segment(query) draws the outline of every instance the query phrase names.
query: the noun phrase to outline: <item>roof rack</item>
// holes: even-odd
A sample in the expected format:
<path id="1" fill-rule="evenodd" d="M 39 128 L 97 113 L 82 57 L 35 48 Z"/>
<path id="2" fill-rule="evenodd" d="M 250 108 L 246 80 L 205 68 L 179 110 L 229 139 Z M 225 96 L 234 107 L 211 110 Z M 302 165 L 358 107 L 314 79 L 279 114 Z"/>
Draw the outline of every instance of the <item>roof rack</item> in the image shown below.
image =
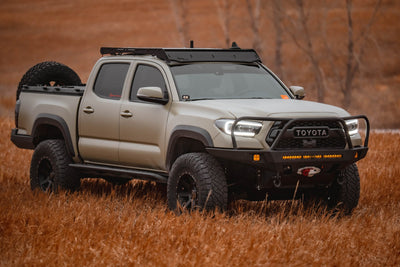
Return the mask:
<path id="1" fill-rule="evenodd" d="M 182 48 L 145 48 L 101 47 L 100 52 L 103 55 L 149 55 L 154 56 L 169 63 L 176 62 L 206 62 L 210 61 L 217 62 L 243 62 L 245 63 L 262 62 L 255 50 L 251 49 L 216 49 Z"/>

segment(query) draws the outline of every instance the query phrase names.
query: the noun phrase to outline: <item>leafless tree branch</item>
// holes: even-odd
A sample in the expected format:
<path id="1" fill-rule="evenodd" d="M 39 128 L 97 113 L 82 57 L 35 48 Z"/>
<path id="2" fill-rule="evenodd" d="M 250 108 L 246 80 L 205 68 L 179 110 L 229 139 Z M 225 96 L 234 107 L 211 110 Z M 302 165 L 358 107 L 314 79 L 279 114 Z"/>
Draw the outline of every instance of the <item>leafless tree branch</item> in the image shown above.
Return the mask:
<path id="1" fill-rule="evenodd" d="M 187 1 L 183 0 L 170 0 L 170 4 L 174 14 L 174 16 L 176 27 L 180 37 L 182 45 L 185 46 L 186 42 L 188 42 L 189 38 L 187 15 Z"/>
<path id="2" fill-rule="evenodd" d="M 362 59 L 364 55 L 367 41 L 370 30 L 374 22 L 378 12 L 381 5 L 381 0 L 378 0 L 375 5 L 374 10 L 368 22 L 365 26 L 361 32 L 360 36 L 355 41 L 353 30 L 354 30 L 352 14 L 352 0 L 346 0 L 346 6 L 348 25 L 348 36 L 347 57 L 346 72 L 344 89 L 343 87 L 342 91 L 344 95 L 344 99 L 343 103 L 346 108 L 350 107 L 351 101 L 352 85 L 356 74 L 359 70 Z M 355 52 L 355 47 L 358 43 L 359 49 L 358 53 Z"/>
<path id="3" fill-rule="evenodd" d="M 246 0 L 247 7 L 250 19 L 250 24 L 253 34 L 253 47 L 258 53 L 262 54 L 262 49 L 260 35 L 259 29 L 260 25 L 260 8 L 261 8 L 260 4 L 260 0 L 255 0 L 255 5 L 253 8 L 251 1 L 252 0 Z"/>
<path id="4" fill-rule="evenodd" d="M 230 28 L 231 10 L 232 6 L 230 1 L 229 3 L 229 0 L 215 0 L 214 3 L 216 4 L 221 26 L 224 34 L 225 43 L 226 47 L 230 47 L 231 42 L 230 37 Z"/>
<path id="5" fill-rule="evenodd" d="M 282 53 L 282 47 L 283 43 L 282 36 L 283 35 L 282 24 L 283 17 L 282 14 L 282 4 L 280 0 L 272 0 L 272 8 L 273 14 L 272 14 L 274 29 L 275 27 L 275 66 L 277 75 L 283 80 L 284 78 L 283 66 Z"/>
<path id="6" fill-rule="evenodd" d="M 307 22 L 309 16 L 305 12 L 303 0 L 296 0 L 296 4 L 299 15 L 299 23 L 301 26 L 301 30 L 305 44 L 305 46 L 303 50 L 309 59 L 314 73 L 317 90 L 318 101 L 323 102 L 325 94 L 325 84 L 322 71 L 320 67 L 318 59 L 316 58 L 308 26 Z M 299 43 L 294 40 L 297 45 Z"/>
<path id="7" fill-rule="evenodd" d="M 323 17 L 324 19 L 322 20 L 321 27 L 322 40 L 327 51 L 326 55 L 326 59 L 328 60 L 330 68 L 333 72 L 334 78 L 339 86 L 341 91 L 345 90 L 344 89 L 344 85 L 341 73 L 340 72 L 340 68 L 338 68 L 335 64 L 333 59 L 334 55 L 334 53 L 330 43 L 328 40 L 327 31 L 327 26 L 328 8 L 325 1 L 324 2 Z"/>

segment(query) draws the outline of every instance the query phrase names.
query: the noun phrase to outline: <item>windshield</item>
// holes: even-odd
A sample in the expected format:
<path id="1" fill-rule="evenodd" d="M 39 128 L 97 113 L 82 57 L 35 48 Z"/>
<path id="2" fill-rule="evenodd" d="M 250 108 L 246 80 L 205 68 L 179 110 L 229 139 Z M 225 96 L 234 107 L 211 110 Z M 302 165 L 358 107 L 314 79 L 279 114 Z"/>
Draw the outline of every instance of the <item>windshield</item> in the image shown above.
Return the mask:
<path id="1" fill-rule="evenodd" d="M 258 65 L 248 65 L 229 63 L 195 63 L 197 64 L 178 65 L 170 67 L 174 76 L 181 101 L 182 100 L 190 101 L 208 99 L 259 99 L 282 98 L 286 99 L 290 97 L 282 85 L 266 70 Z"/>

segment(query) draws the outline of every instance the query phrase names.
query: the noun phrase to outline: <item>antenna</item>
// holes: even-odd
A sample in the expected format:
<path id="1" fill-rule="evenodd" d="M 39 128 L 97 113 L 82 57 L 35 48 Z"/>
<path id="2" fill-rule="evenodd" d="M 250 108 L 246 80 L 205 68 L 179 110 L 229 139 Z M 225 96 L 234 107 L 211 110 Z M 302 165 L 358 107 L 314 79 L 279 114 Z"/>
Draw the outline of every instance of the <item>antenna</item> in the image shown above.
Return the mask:
<path id="1" fill-rule="evenodd" d="M 231 43 L 233 44 L 232 45 L 230 49 L 240 49 L 240 48 L 235 41 Z"/>

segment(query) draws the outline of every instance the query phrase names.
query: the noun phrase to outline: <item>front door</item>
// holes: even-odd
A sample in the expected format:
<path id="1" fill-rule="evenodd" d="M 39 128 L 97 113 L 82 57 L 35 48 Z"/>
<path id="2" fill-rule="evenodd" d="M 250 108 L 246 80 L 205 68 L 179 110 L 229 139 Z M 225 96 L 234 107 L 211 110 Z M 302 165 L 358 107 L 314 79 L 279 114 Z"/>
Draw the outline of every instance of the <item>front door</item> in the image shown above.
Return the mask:
<path id="1" fill-rule="evenodd" d="M 171 101 L 165 105 L 161 104 L 142 101 L 137 98 L 137 92 L 140 87 L 160 87 L 164 92 L 165 96 L 169 95 L 165 80 L 166 76 L 162 69 L 154 65 L 139 63 L 136 68 L 131 88 L 129 99 L 124 100 L 121 105 L 120 112 L 120 139 L 119 158 L 121 164 L 131 166 L 148 169 L 155 169 L 159 170 L 165 168 L 164 152 L 165 144 L 165 130 L 168 118 L 169 110 Z"/>

